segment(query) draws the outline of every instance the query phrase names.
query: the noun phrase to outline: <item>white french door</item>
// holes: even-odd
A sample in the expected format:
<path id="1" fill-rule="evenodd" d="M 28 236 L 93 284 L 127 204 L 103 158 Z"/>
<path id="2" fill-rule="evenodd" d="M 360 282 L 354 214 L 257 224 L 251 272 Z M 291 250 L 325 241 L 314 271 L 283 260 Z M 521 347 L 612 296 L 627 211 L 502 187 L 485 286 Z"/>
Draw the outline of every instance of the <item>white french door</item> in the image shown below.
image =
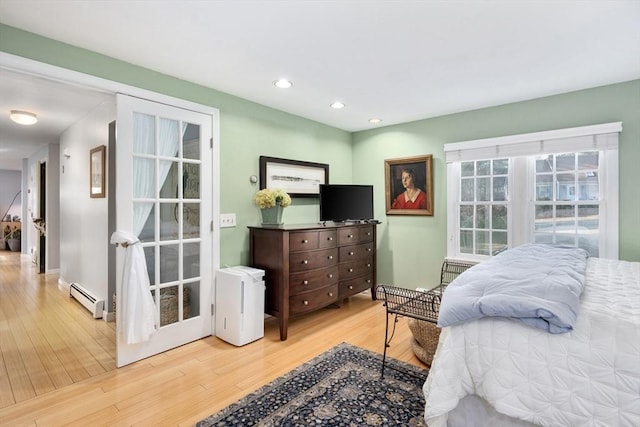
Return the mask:
<path id="1" fill-rule="evenodd" d="M 116 148 L 116 229 L 136 234 L 144 251 L 150 285 L 150 290 L 161 325 L 148 341 L 131 345 L 126 342 L 123 332 L 126 325 L 121 323 L 121 306 L 127 308 L 127 292 L 123 291 L 124 248 L 117 248 L 116 316 L 117 328 L 117 366 L 119 367 L 212 334 L 211 306 L 213 279 L 212 259 L 213 189 L 213 157 L 210 142 L 213 130 L 213 116 L 123 95 L 117 95 Z"/>

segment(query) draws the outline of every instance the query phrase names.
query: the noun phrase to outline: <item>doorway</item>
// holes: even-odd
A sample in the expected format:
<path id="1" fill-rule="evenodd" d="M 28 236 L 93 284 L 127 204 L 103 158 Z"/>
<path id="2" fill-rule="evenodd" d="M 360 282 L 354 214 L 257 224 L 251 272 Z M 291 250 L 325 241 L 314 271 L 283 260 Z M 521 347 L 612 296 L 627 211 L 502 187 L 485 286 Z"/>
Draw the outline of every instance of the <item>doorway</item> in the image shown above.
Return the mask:
<path id="1" fill-rule="evenodd" d="M 39 186 L 39 192 L 38 190 L 39 197 L 38 204 L 39 218 L 44 221 L 46 218 L 46 202 L 47 198 L 46 189 L 46 162 L 40 163 Z M 39 236 L 37 248 L 38 254 L 37 258 L 38 270 L 39 273 L 45 273 L 46 269 L 46 233 L 38 231 Z"/>
<path id="2" fill-rule="evenodd" d="M 105 260 L 103 278 L 110 271 L 107 252 L 109 207 L 106 198 L 102 207 L 100 199 L 93 199 L 91 207 L 104 213 L 104 241 L 102 237 L 103 230 L 84 226 L 77 218 L 92 217 L 76 205 L 73 198 L 65 199 L 61 196 L 60 200 L 61 206 L 67 206 L 72 214 L 71 218 L 60 212 L 61 247 L 64 246 L 68 252 L 60 251 L 61 261 L 60 276 L 68 281 L 73 280 L 74 274 L 63 266 L 63 258 L 82 269 L 95 271 L 94 266 L 96 261 Z M 70 87 L 80 87 L 113 97 L 119 92 L 167 105 L 175 105 L 186 110 L 203 112 L 212 118 L 212 137 L 218 136 L 218 110 L 160 94 L 155 94 L 133 87 L 68 70 L 65 70 L 27 59 L 8 55 L 0 57 L 0 67 L 6 67 L 42 79 L 53 79 Z M 87 147 L 67 147 L 60 144 L 60 165 L 48 165 L 61 170 L 60 193 L 85 195 L 88 191 L 83 169 L 86 162 Z M 210 228 L 212 235 L 208 243 L 211 255 L 205 264 L 212 272 L 219 267 L 219 228 L 217 218 L 219 211 L 218 203 L 219 187 L 218 167 L 219 161 L 219 144 L 215 141 L 210 152 L 213 167 L 209 169 L 210 189 L 200 203 L 211 206 Z M 93 241 L 105 248 L 105 256 L 95 256 L 85 253 L 84 243 Z M 79 138 L 97 145 L 96 139 L 87 139 L 88 133 Z M 209 306 L 210 301 L 198 308 L 202 315 L 206 315 L 204 308 Z M 71 190 L 68 185 L 71 180 L 81 186 L 77 190 L 74 186 Z M 56 190 L 49 188 L 47 192 L 50 199 Z M 114 159 L 115 153 L 107 152 L 107 159 Z M 111 295 L 106 296 L 103 291 L 100 296 L 109 301 Z M 109 120 L 103 122 L 107 134 Z M 44 255 L 51 261 L 51 251 Z M 184 318 L 184 307 L 179 305 L 182 310 L 181 318 Z M 208 280 L 207 286 L 213 286 L 212 280 Z M 209 229 L 209 224 L 203 224 L 203 228 Z M 49 238 L 49 247 L 53 242 Z M 77 165 L 73 162 L 79 158 Z"/>

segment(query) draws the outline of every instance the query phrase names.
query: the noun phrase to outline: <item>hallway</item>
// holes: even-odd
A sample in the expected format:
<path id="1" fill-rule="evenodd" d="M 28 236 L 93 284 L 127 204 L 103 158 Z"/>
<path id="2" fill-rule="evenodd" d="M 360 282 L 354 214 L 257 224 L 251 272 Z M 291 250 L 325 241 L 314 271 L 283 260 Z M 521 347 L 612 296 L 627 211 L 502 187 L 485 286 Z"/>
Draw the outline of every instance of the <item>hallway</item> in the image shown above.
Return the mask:
<path id="1" fill-rule="evenodd" d="M 16 252 L 0 251 L 0 409 L 115 369 L 115 322 L 107 323 L 100 319 L 94 319 L 89 312 L 74 299 L 69 298 L 67 290 L 58 286 L 58 275 L 39 274 L 30 257 Z"/>

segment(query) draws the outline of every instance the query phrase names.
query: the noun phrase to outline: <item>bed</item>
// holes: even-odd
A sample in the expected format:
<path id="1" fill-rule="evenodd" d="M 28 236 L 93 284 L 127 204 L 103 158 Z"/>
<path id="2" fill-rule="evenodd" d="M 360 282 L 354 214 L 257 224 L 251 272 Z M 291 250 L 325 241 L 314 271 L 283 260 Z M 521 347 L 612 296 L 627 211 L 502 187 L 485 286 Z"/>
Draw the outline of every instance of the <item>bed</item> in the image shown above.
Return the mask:
<path id="1" fill-rule="evenodd" d="M 581 283 L 581 289 L 570 291 L 569 299 L 576 298 L 575 317 L 563 330 L 543 326 L 549 316 L 547 308 L 540 311 L 543 325 L 534 326 L 511 316 L 489 315 L 461 320 L 456 317 L 442 328 L 437 350 L 423 390 L 425 397 L 425 421 L 429 427 L 454 426 L 640 426 L 640 263 L 585 257 L 581 282 L 580 271 L 567 273 Z M 513 248 L 466 271 L 448 287 L 444 294 L 440 314 L 442 318 L 447 301 L 464 301 L 478 311 L 484 311 L 478 298 L 486 296 L 484 291 L 475 291 L 475 297 L 466 300 L 460 296 L 457 281 L 480 277 L 484 281 L 493 280 L 490 276 L 502 278 L 511 274 L 536 278 L 539 259 L 534 255 L 531 260 L 515 262 L 505 255 L 519 248 Z M 550 258 L 554 269 L 567 264 L 553 253 L 542 258 Z M 524 245 L 523 250 L 538 250 L 545 245 Z M 555 294 L 547 289 L 543 292 L 554 302 Z M 498 270 L 507 265 L 507 273 Z M 563 312 L 560 324 L 566 323 Z M 558 310 L 565 310 L 563 301 Z M 502 301 L 511 301 L 507 295 Z"/>

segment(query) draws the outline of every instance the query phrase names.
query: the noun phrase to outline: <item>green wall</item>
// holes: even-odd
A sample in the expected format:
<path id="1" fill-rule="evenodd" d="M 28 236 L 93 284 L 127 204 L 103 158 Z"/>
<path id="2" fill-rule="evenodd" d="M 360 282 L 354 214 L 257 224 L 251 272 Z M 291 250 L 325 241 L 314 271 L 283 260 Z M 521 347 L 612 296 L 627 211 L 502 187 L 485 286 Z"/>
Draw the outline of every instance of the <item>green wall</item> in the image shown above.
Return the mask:
<path id="1" fill-rule="evenodd" d="M 331 183 L 374 183 L 376 218 L 383 222 L 379 227 L 379 282 L 411 287 L 435 285 L 439 276 L 439 268 L 446 251 L 446 188 L 443 143 L 619 121 L 624 123 L 620 143 L 620 258 L 640 262 L 640 189 L 634 166 L 640 163 L 640 80 L 386 127 L 353 134 L 253 103 L 230 95 L 0 24 L 0 50 L 5 52 L 214 107 L 220 109 L 221 157 L 221 213 L 236 212 L 238 227 L 221 230 L 221 265 L 234 265 L 247 263 L 248 242 L 246 226 L 259 224 L 259 211 L 251 202 L 258 185 L 250 183 L 249 176 L 258 174 L 258 159 L 260 155 L 310 161 L 330 164 Z M 435 215 L 431 217 L 386 216 L 384 202 L 384 159 L 434 154 Z M 284 219 L 287 223 L 306 223 L 318 221 L 317 202 L 313 199 L 294 199 L 293 205 L 285 210 Z"/>
<path id="2" fill-rule="evenodd" d="M 253 197 L 259 185 L 250 183 L 250 175 L 259 175 L 259 159 L 261 155 L 330 164 L 330 180 L 335 183 L 350 183 L 352 179 L 351 166 L 352 162 L 351 133 L 276 110 L 211 89 L 65 44 L 14 28 L 0 24 L 0 51 L 134 86 L 217 108 L 220 112 L 220 172 L 221 182 L 220 213 L 237 213 L 237 227 L 221 229 L 221 252 L 220 261 L 222 266 L 244 264 L 248 262 L 248 225 L 259 225 L 260 213 L 253 203 Z M 285 210 L 283 219 L 289 223 L 306 223 L 318 221 L 317 199 L 294 199 L 292 206 Z"/>
<path id="3" fill-rule="evenodd" d="M 354 177 L 355 182 L 371 182 L 375 184 L 376 217 L 383 221 L 379 229 L 379 282 L 391 282 L 410 287 L 424 286 L 437 281 L 440 263 L 446 252 L 446 172 L 443 144 L 453 142 L 621 121 L 624 128 L 620 136 L 620 232 L 619 255 L 621 259 L 640 262 L 640 188 L 636 169 L 640 163 L 640 79 L 634 81 L 445 116 L 355 133 L 353 139 Z M 384 195 L 384 159 L 413 156 L 434 154 L 434 169 L 435 213 L 433 217 L 399 216 L 385 216 Z"/>

